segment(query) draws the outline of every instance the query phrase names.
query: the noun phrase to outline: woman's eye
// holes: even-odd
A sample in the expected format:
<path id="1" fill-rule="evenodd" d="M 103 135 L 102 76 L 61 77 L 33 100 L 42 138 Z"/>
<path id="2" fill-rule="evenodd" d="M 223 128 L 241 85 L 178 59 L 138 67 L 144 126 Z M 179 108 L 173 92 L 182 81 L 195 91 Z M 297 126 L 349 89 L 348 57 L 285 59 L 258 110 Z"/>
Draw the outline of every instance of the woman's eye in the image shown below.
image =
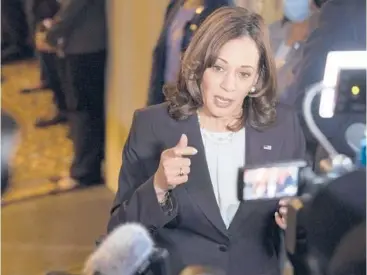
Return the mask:
<path id="1" fill-rule="evenodd" d="M 239 74 L 241 78 L 248 78 L 252 75 L 250 73 L 244 72 L 240 72 Z"/>
<path id="2" fill-rule="evenodd" d="M 223 68 L 217 65 L 215 65 L 212 67 L 214 71 L 221 72 L 223 71 Z"/>

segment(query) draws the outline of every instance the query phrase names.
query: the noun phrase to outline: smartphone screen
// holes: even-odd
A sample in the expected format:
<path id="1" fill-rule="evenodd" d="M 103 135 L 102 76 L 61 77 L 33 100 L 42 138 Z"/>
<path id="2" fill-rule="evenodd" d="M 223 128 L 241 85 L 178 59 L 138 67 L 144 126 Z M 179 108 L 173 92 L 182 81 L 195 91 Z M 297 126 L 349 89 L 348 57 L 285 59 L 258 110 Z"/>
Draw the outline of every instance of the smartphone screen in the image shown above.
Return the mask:
<path id="1" fill-rule="evenodd" d="M 242 178 L 242 183 L 239 184 L 239 192 L 240 200 L 247 200 L 270 199 L 295 196 L 298 194 L 300 168 L 304 167 L 304 163 L 294 162 L 293 163 L 281 164 L 265 167 L 256 167 L 243 169 Z"/>

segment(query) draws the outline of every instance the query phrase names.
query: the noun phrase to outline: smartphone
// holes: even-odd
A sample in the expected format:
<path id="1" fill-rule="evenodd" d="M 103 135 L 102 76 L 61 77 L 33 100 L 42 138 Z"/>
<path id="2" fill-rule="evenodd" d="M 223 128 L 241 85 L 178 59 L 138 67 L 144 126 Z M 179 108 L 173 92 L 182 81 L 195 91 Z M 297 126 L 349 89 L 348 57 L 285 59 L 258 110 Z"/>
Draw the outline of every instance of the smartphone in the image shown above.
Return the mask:
<path id="1" fill-rule="evenodd" d="M 238 179 L 238 198 L 240 201 L 249 200 L 277 199 L 279 198 L 297 196 L 300 183 L 300 171 L 308 164 L 304 161 L 300 160 L 301 161 L 296 161 L 272 164 L 261 166 L 247 166 L 244 168 L 240 169 Z"/>

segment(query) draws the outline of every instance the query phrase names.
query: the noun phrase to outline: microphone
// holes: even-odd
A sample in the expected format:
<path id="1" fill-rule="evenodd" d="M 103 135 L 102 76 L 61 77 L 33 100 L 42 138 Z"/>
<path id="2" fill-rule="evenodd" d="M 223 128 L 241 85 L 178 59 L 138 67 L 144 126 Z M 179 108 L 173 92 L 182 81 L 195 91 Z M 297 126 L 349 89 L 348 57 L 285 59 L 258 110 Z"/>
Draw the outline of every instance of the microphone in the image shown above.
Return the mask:
<path id="1" fill-rule="evenodd" d="M 359 153 L 361 140 L 365 137 L 366 127 L 363 123 L 352 123 L 347 129 L 345 133 L 345 139 L 349 145 L 356 154 L 358 151 Z"/>
<path id="2" fill-rule="evenodd" d="M 111 232 L 98 248 L 86 261 L 83 274 L 88 275 L 132 275 L 138 272 L 143 268 L 147 268 L 147 263 L 154 250 L 154 243 L 146 229 L 141 225 L 133 223 L 128 223 L 120 226 Z"/>

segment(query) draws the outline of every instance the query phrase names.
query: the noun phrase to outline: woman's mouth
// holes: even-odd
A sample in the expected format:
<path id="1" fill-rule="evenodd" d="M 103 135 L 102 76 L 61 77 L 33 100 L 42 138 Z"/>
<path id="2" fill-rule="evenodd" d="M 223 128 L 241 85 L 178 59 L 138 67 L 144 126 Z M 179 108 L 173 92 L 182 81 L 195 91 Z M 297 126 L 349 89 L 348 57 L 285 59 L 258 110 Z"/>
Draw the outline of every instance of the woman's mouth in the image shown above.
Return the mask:
<path id="1" fill-rule="evenodd" d="M 227 108 L 232 104 L 233 100 L 219 96 L 214 96 L 214 105 L 215 103 L 216 107 L 221 108 Z"/>

